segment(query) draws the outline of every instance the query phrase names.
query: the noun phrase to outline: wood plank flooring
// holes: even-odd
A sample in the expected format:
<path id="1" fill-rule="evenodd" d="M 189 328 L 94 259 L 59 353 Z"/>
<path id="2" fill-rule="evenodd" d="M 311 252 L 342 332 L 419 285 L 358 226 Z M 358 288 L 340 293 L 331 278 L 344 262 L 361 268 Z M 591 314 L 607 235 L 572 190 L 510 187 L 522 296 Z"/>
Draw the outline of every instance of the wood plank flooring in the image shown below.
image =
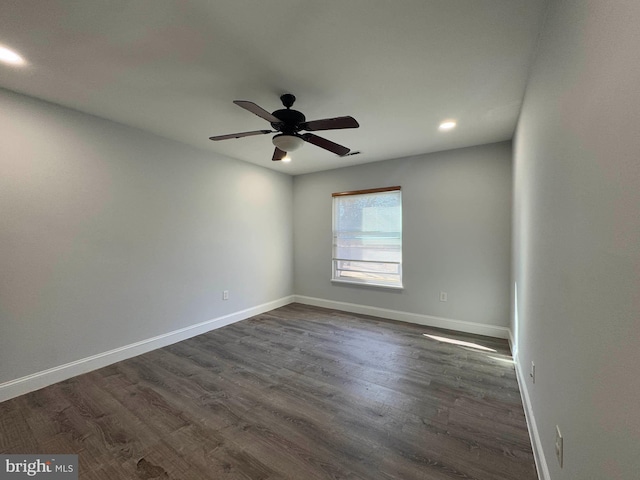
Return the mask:
<path id="1" fill-rule="evenodd" d="M 459 333 L 296 304 L 291 305 L 33 392 L 0 404 L 0 453 L 78 453 L 81 479 L 276 479 L 313 480 L 318 479 L 537 480 L 528 433 L 509 349 L 505 340 Z M 425 334 L 476 344 L 491 350 L 442 342 Z"/>

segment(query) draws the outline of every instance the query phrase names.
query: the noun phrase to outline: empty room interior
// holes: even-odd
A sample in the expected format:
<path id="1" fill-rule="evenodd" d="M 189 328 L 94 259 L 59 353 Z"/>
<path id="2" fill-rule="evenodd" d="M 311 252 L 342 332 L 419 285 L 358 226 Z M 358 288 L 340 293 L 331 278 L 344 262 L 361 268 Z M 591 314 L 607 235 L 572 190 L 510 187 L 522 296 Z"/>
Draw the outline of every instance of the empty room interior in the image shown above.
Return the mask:
<path id="1" fill-rule="evenodd" d="M 80 479 L 321 479 L 630 480 L 640 478 L 640 124 L 640 2 L 628 0 L 350 0 L 126 1 L 2 0 L 0 10 L 0 478 L 39 478 L 51 468 Z"/>

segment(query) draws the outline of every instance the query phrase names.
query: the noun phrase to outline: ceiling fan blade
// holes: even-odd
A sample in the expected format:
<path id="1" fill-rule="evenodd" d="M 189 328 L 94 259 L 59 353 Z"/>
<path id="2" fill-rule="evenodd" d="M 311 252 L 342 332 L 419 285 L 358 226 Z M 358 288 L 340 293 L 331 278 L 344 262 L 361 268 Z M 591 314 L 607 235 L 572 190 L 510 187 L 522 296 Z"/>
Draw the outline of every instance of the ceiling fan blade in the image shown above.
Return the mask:
<path id="1" fill-rule="evenodd" d="M 286 155 L 287 153 L 277 147 L 276 147 L 273 154 L 272 161 L 279 161 L 283 159 Z"/>
<path id="2" fill-rule="evenodd" d="M 240 138 L 250 136 L 263 134 L 274 133 L 273 131 L 269 130 L 256 130 L 258 131 L 253 131 L 237 133 L 224 135 L 216 136 L 209 137 L 210 140 L 216 141 L 235 138 Z"/>
<path id="3" fill-rule="evenodd" d="M 305 134 L 299 135 L 306 141 L 327 150 L 332 152 L 340 156 L 343 156 L 350 152 L 350 149 L 348 148 L 313 134 L 307 133 Z"/>
<path id="4" fill-rule="evenodd" d="M 358 128 L 359 126 L 358 122 L 353 117 L 347 116 L 340 117 L 310 121 L 300 124 L 302 130 L 312 131 L 325 130 L 337 129 Z"/>
<path id="5" fill-rule="evenodd" d="M 281 120 L 276 117 L 253 102 L 241 100 L 235 100 L 233 103 L 266 120 L 271 123 L 281 123 Z"/>

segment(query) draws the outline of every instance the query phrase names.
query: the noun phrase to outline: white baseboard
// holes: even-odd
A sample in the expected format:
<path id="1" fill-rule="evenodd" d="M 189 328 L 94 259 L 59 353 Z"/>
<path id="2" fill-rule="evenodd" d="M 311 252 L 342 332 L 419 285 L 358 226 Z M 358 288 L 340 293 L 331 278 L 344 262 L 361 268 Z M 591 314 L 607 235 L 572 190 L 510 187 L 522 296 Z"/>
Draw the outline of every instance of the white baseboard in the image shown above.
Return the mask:
<path id="1" fill-rule="evenodd" d="M 509 329 L 505 327 L 495 326 L 433 316 L 381 308 L 364 305 L 335 301 L 305 296 L 295 295 L 295 302 L 315 306 L 339 310 L 378 317 L 435 327 L 488 336 L 505 339 L 509 339 Z"/>
<path id="2" fill-rule="evenodd" d="M 513 356 L 515 356 L 517 352 L 515 345 L 515 342 L 513 334 L 510 328 L 508 330 L 508 335 L 509 345 Z"/>
<path id="3" fill-rule="evenodd" d="M 85 358 L 0 384 L 0 402 L 25 394 L 81 374 L 89 372 L 138 355 L 205 333 L 288 304 L 294 302 L 294 296 L 288 296 L 280 299 L 176 330 Z"/>
<path id="4" fill-rule="evenodd" d="M 528 378 L 522 371 L 521 366 L 516 354 L 514 357 L 515 369 L 524 408 L 525 415 L 531 442 L 536 466 L 538 474 L 539 480 L 551 480 L 551 477 L 539 434 L 528 391 L 526 379 Z"/>

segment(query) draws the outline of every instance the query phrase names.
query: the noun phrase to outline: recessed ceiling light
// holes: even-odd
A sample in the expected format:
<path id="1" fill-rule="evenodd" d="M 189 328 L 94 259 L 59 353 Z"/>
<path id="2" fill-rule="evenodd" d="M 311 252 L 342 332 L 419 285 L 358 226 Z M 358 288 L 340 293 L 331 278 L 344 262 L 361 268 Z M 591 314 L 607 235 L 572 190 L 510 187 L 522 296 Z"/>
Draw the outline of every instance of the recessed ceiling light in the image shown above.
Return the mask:
<path id="1" fill-rule="evenodd" d="M 456 121 L 451 120 L 447 120 L 442 122 L 439 126 L 439 130 L 442 131 L 447 131 L 452 129 L 456 127 L 457 124 Z"/>
<path id="2" fill-rule="evenodd" d="M 287 155 L 284 157 L 283 157 L 281 161 L 285 163 L 287 163 L 291 162 L 292 158 Z"/>
<path id="3" fill-rule="evenodd" d="M 25 64 L 25 60 L 21 56 L 15 52 L 5 47 L 0 46 L 0 61 L 10 64 L 15 65 L 21 65 Z"/>

